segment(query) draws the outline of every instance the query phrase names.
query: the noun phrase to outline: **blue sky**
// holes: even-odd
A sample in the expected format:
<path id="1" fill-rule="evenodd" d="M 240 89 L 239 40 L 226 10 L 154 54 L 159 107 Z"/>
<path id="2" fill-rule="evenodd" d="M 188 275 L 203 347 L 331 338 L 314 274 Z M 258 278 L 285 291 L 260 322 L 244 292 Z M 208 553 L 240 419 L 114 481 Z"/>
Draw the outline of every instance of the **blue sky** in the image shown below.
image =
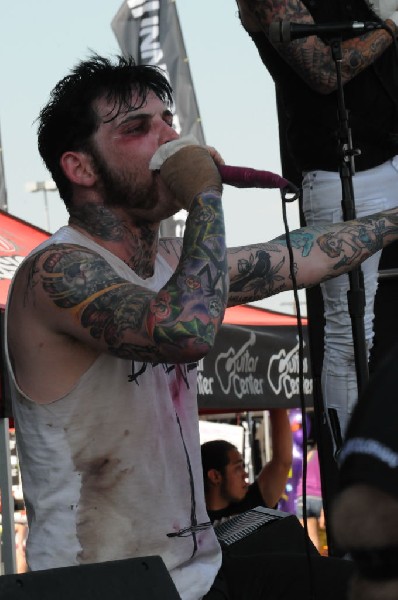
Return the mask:
<path id="1" fill-rule="evenodd" d="M 9 212 L 42 228 L 48 228 L 43 193 L 28 193 L 25 188 L 27 181 L 42 181 L 50 178 L 37 152 L 35 120 L 40 109 L 46 102 L 51 89 L 77 61 L 88 56 L 90 49 L 107 56 L 118 54 L 119 48 L 111 27 L 112 19 L 122 4 L 122 0 L 17 0 L 10 2 L 3 0 L 0 23 L 0 126 L 9 208 Z M 281 173 L 277 123 L 273 84 L 250 39 L 241 26 L 237 14 L 235 0 L 177 0 L 177 7 L 207 143 L 217 147 L 228 164 L 247 166 Z M 281 200 L 278 190 L 238 190 L 225 186 L 224 199 L 228 244 L 232 246 L 269 240 L 283 232 Z M 67 214 L 56 192 L 48 192 L 50 228 L 51 232 L 67 222 Z M 274 309 L 288 310 L 289 294 L 283 294 L 267 304 Z M 298 208 L 296 203 L 288 207 L 290 230 L 298 227 Z"/>

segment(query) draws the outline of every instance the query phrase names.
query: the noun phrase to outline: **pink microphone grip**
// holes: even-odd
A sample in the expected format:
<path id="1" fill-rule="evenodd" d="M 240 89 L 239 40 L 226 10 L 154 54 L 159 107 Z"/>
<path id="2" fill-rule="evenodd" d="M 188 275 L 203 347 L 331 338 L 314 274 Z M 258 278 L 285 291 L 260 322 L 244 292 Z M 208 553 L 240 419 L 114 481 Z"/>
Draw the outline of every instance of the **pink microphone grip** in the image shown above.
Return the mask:
<path id="1" fill-rule="evenodd" d="M 274 173 L 267 171 L 261 171 L 246 167 L 231 166 L 225 165 L 216 165 L 220 173 L 223 183 L 237 187 L 242 188 L 256 187 L 259 188 L 284 188 L 290 185 L 290 182 L 284 178 Z"/>

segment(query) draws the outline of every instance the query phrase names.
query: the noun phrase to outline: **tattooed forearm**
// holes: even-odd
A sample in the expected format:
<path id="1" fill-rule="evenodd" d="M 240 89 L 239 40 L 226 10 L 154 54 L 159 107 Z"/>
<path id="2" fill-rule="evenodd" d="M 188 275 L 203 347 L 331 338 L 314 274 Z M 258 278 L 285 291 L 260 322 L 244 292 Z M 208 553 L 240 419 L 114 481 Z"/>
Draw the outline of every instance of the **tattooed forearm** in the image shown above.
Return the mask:
<path id="1" fill-rule="evenodd" d="M 247 253 L 247 257 L 243 257 L 238 260 L 238 275 L 230 285 L 230 293 L 248 292 L 254 298 L 259 298 L 272 295 L 278 291 L 283 291 L 279 287 L 284 278 L 279 275 L 279 272 L 283 266 L 285 261 L 283 256 L 280 261 L 273 264 L 271 262 L 271 255 L 264 249 L 259 249 L 254 252 Z"/>
<path id="2" fill-rule="evenodd" d="M 213 344 L 215 334 L 221 324 L 228 295 L 228 275 L 223 217 L 219 197 L 213 193 L 209 192 L 196 198 L 188 216 L 180 261 L 175 273 L 169 283 L 169 291 L 178 295 L 179 301 L 184 307 L 184 313 L 188 308 L 195 316 L 194 321 L 190 321 L 190 327 L 202 331 L 205 343 Z"/>
<path id="3" fill-rule="evenodd" d="M 341 227 L 336 234 L 332 231 L 326 232 L 318 237 L 316 241 L 319 247 L 329 258 L 340 258 L 333 266 L 333 270 L 337 270 L 345 266 L 349 266 L 360 260 L 362 256 L 369 256 L 383 248 L 383 239 L 396 232 L 397 226 L 393 224 L 387 226 L 386 219 L 382 218 L 376 222 L 374 218 L 366 217 L 359 222 L 349 223 Z"/>
<path id="4" fill-rule="evenodd" d="M 293 257 L 293 267 L 291 266 L 286 236 L 281 236 L 267 244 L 233 249 L 229 251 L 231 269 L 230 304 L 246 302 L 261 299 L 292 288 L 293 284 L 293 275 L 298 288 L 311 287 L 331 278 L 351 270 L 367 258 L 398 238 L 398 208 L 344 223 L 307 227 L 291 232 L 289 236 Z"/>
<path id="5" fill-rule="evenodd" d="M 324 43 L 318 37 L 312 37 L 299 39 L 278 48 L 279 51 L 296 72 L 317 92 L 327 94 L 337 89 L 337 78 L 335 62 L 332 57 L 330 46 Z M 343 43 L 342 48 L 341 74 L 343 84 L 348 82 L 376 61 L 392 42 L 391 36 L 385 30 L 379 30 Z"/>
<path id="6" fill-rule="evenodd" d="M 336 68 L 329 43 L 324 43 L 318 36 L 312 36 L 305 38 L 298 39 L 286 44 L 275 44 L 278 51 L 298 74 L 317 92 L 327 94 L 335 90 L 337 86 Z M 341 71 L 343 84 L 349 81 L 370 65 L 374 63 L 393 42 L 392 36 L 383 28 L 343 42 L 341 46 L 342 52 Z M 281 2 L 277 0 L 265 0 L 259 1 L 237 0 L 248 20 L 259 27 L 254 27 L 254 31 L 261 29 L 267 35 L 271 22 L 286 20 L 304 24 L 313 24 L 314 20 L 311 14 L 300 0 L 288 0 Z"/>
<path id="7" fill-rule="evenodd" d="M 308 287 L 349 271 L 396 239 L 398 235 L 398 220 L 397 209 L 387 211 L 355 220 L 328 226 L 322 226 L 305 228 L 304 231 L 313 235 L 314 241 L 309 252 L 305 255 L 301 249 L 301 258 L 297 258 L 298 270 L 297 282 Z M 309 257 L 311 262 L 307 267 L 305 263 L 305 256 Z M 281 243 L 287 243 L 281 239 Z"/>

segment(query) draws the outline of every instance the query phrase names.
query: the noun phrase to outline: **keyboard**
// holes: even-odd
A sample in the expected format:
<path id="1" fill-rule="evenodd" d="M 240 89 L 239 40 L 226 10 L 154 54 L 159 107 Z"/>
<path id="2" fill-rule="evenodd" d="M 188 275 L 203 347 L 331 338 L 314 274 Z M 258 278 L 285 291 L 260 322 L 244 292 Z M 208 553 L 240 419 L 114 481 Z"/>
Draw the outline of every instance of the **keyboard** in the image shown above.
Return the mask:
<path id="1" fill-rule="evenodd" d="M 289 516 L 288 513 L 259 506 L 255 508 L 235 516 L 233 516 L 219 524 L 215 525 L 214 529 L 221 546 L 228 547 L 237 542 L 245 538 L 263 526 Z"/>

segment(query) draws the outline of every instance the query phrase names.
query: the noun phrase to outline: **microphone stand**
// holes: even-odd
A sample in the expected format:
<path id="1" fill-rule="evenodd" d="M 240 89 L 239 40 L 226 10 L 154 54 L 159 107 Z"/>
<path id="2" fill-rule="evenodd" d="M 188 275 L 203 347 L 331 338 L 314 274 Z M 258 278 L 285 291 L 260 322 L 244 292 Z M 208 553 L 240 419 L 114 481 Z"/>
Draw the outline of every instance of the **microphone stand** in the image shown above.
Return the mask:
<path id="1" fill-rule="evenodd" d="M 341 72 L 342 53 L 341 44 L 341 39 L 337 38 L 329 41 L 336 68 L 338 101 L 340 163 L 339 170 L 342 187 L 342 208 L 344 221 L 355 219 L 356 215 L 352 177 L 355 173 L 354 156 L 360 154 L 360 150 L 353 149 L 351 134 L 348 121 L 348 115 L 345 104 Z M 347 295 L 349 313 L 351 318 L 354 348 L 355 365 L 357 378 L 358 394 L 360 394 L 368 382 L 369 374 L 364 324 L 365 294 L 362 267 L 357 267 L 348 274 L 350 286 Z"/>

